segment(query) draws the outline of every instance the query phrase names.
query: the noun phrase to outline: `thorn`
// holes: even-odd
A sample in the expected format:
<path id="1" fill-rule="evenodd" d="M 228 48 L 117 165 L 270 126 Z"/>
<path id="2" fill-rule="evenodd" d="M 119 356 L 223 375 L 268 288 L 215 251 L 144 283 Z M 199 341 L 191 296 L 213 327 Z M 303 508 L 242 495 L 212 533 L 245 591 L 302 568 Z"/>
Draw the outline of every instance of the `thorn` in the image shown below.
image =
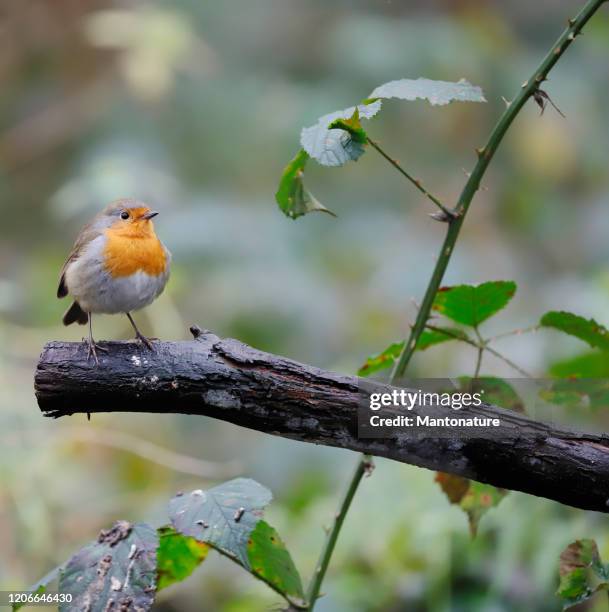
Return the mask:
<path id="1" fill-rule="evenodd" d="M 569 19 L 568 20 L 568 25 L 571 27 L 575 26 L 576 20 L 575 18 L 571 18 Z"/>
<path id="2" fill-rule="evenodd" d="M 478 157 L 481 158 L 482 158 L 485 153 L 485 149 L 483 148 L 476 148 L 475 150 Z"/>
<path id="3" fill-rule="evenodd" d="M 365 462 L 363 468 L 364 466 L 364 473 L 366 477 L 370 477 L 375 469 L 375 465 L 372 459 L 370 460 Z"/>
<path id="4" fill-rule="evenodd" d="M 462 168 L 463 173 L 469 178 L 470 176 L 471 178 L 471 172 L 467 171 L 465 168 Z"/>
<path id="5" fill-rule="evenodd" d="M 522 85 L 521 87 L 524 89 L 525 88 L 528 86 L 528 81 L 525 81 Z"/>
<path id="6" fill-rule="evenodd" d="M 559 46 L 555 48 L 553 52 L 555 56 L 556 55 L 559 55 L 563 49 Z"/>
<path id="7" fill-rule="evenodd" d="M 506 108 L 509 108 L 511 106 L 512 102 L 506 99 L 506 98 L 502 96 L 503 97 L 501 97 L 506 106 Z"/>
<path id="8" fill-rule="evenodd" d="M 570 41 L 573 41 L 575 39 L 576 35 L 572 32 L 568 35 L 567 39 Z"/>
<path id="9" fill-rule="evenodd" d="M 447 210 L 448 209 L 443 209 L 428 215 L 433 219 L 440 222 L 449 223 L 458 217 L 457 215 L 451 211 Z"/>

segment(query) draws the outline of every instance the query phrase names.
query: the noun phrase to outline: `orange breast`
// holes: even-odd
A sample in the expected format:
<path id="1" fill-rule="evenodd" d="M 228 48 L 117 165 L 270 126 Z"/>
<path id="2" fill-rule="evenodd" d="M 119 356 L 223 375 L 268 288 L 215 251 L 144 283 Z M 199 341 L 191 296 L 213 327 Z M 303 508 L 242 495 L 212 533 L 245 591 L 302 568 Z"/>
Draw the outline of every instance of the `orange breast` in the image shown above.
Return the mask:
<path id="1" fill-rule="evenodd" d="M 104 253 L 105 266 L 112 277 L 122 277 L 129 276 L 140 270 L 151 275 L 158 275 L 164 272 L 167 264 L 165 251 L 161 243 L 154 233 L 142 236 L 125 235 L 111 230 L 106 231 L 107 238 Z"/>

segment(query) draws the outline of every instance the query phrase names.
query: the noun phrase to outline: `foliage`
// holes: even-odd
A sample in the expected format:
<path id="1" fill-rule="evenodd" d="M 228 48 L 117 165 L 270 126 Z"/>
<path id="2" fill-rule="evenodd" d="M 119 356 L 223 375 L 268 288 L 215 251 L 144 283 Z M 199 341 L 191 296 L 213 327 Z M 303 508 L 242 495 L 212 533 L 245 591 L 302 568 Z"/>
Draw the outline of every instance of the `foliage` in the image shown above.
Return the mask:
<path id="1" fill-rule="evenodd" d="M 445 473 L 437 472 L 435 479 L 451 503 L 459 506 L 468 516 L 470 531 L 472 537 L 476 536 L 480 520 L 488 510 L 497 506 L 508 492 L 487 484 L 481 483 L 458 476 Z"/>
<path id="2" fill-rule="evenodd" d="M 302 129 L 300 141 L 302 149 L 284 170 L 276 196 L 277 203 L 286 216 L 295 219 L 313 211 L 329 212 L 327 208 L 320 204 L 303 185 L 304 166 L 310 157 L 322 165 L 334 167 L 343 165 L 349 161 L 357 161 L 364 153 L 369 139 L 361 124 L 361 119 L 371 119 L 381 111 L 382 98 L 397 98 L 403 100 L 425 99 L 433 105 L 445 105 L 452 101 L 486 102 L 481 89 L 470 84 L 464 80 L 455 83 L 425 79 L 404 79 L 383 84 L 378 87 L 360 104 L 324 115 L 311 126 Z"/>
<path id="3" fill-rule="evenodd" d="M 59 610 L 80 609 L 102 612 L 111 608 L 149 610 L 152 606 L 157 592 L 188 577 L 207 557 L 210 547 L 217 550 L 269 585 L 295 608 L 306 608 L 306 603 L 300 576 L 285 545 L 275 530 L 261 518 L 264 509 L 272 499 L 271 492 L 252 479 L 237 478 L 205 491 L 199 489 L 186 494 L 178 494 L 169 503 L 169 515 L 172 525 L 165 525 L 156 529 L 144 523 L 132 524 L 126 521 L 117 521 L 112 528 L 101 532 L 98 539 L 77 552 L 65 565 L 57 568 L 28 590 L 42 593 L 48 584 L 59 577 L 59 592 L 72 594 L 74 601 Z"/>
<path id="4" fill-rule="evenodd" d="M 593 348 L 598 348 L 605 351 L 609 351 L 609 330 L 592 319 L 587 319 L 569 312 L 563 311 L 551 311 L 543 315 L 540 321 L 540 325 L 544 327 L 553 328 L 562 332 L 580 339 L 588 344 Z"/>
<path id="5" fill-rule="evenodd" d="M 467 326 L 476 327 L 503 308 L 510 302 L 516 291 L 516 284 L 512 281 L 493 281 L 475 285 L 463 285 L 448 287 L 441 287 L 435 298 L 432 308 L 452 320 Z"/>
<path id="6" fill-rule="evenodd" d="M 561 554 L 559 567 L 560 583 L 556 594 L 563 600 L 563 609 L 567 609 L 586 601 L 597 592 L 609 590 L 609 565 L 602 563 L 596 542 L 590 539 L 582 539 L 574 542 L 567 546 Z"/>

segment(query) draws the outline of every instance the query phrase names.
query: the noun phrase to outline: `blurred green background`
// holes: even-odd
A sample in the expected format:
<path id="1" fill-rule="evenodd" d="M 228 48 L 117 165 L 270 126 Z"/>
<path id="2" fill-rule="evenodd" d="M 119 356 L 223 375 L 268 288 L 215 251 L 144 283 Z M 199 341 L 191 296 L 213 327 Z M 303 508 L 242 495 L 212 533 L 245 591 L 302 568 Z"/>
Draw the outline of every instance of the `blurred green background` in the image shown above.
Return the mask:
<path id="1" fill-rule="evenodd" d="M 368 125 L 369 133 L 444 200 L 453 202 L 474 162 L 474 148 L 482 144 L 507 99 L 512 97 L 580 3 L 572 1 L 381 1 L 263 0 L 112 2 L 101 0 L 25 0 L 0 4 L 0 589 L 24 589 L 118 518 L 161 521 L 169 499 L 177 490 L 203 487 L 236 474 L 252 476 L 275 491 L 268 518 L 284 538 L 305 579 L 310 575 L 339 495 L 356 459 L 352 453 L 277 439 L 209 419 L 166 415 L 95 415 L 90 425 L 81 415 L 54 422 L 41 417 L 33 396 L 32 375 L 41 346 L 49 339 L 80 340 L 84 328 L 60 326 L 65 303 L 54 299 L 58 272 L 81 225 L 111 199 L 136 196 L 161 212 L 155 227 L 174 255 L 173 274 L 165 295 L 136 317 L 147 333 L 166 339 L 184 339 L 190 323 L 317 366 L 352 374 L 368 355 L 403 337 L 425 287 L 444 229 L 425 214 L 434 209 L 373 151 L 341 170 L 308 165 L 307 185 L 339 218 L 316 214 L 291 222 L 277 210 L 273 196 L 283 167 L 298 148 L 299 130 L 322 114 L 354 104 L 382 82 L 398 78 L 466 79 L 484 88 L 489 103 L 432 108 L 423 103 L 388 102 L 383 113 Z M 566 308 L 609 324 L 609 122 L 607 118 L 609 15 L 601 11 L 552 74 L 546 89 L 568 118 L 528 105 L 509 134 L 474 203 L 446 277 L 445 284 L 514 278 L 520 288 L 508 310 L 487 325 L 490 332 L 531 325 L 549 308 Z M 607 519 L 521 494 L 511 494 L 483 520 L 478 538 L 470 542 L 465 515 L 448 503 L 428 472 L 379 459 L 374 475 L 363 482 L 343 531 L 318 607 L 319 611 L 556 611 L 558 553 L 576 537 L 595 537 L 605 555 L 609 552 Z M 156 610 L 245 612 L 279 608 L 280 598 L 237 567 L 214 553 L 189 581 L 161 592 Z M 576 354 L 582 345 L 547 332 L 504 340 L 503 351 L 526 369 L 542 374 L 554 358 Z M 411 372 L 433 377 L 472 374 L 476 354 L 468 347 L 448 346 L 417 356 Z M 96 338 L 129 338 L 129 324 L 125 317 L 96 317 Z M 511 375 L 501 362 L 484 362 L 484 374 Z"/>

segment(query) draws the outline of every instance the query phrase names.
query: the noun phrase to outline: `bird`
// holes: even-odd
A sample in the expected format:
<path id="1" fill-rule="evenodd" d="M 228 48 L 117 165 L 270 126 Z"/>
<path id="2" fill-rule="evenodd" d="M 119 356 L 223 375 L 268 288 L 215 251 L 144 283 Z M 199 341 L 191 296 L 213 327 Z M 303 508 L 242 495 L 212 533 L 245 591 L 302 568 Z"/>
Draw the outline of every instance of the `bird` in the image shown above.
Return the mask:
<path id="1" fill-rule="evenodd" d="M 92 314 L 125 314 L 134 328 L 136 339 L 149 349 L 154 350 L 151 341 L 139 331 L 131 313 L 150 304 L 163 292 L 170 275 L 171 253 L 157 237 L 152 220 L 159 214 L 143 202 L 132 198 L 123 198 L 110 203 L 81 230 L 61 270 L 57 293 L 57 298 L 72 297 L 73 302 L 63 315 L 63 324 L 67 326 L 73 323 L 89 326 L 87 359 L 93 358 L 99 366 L 97 351 L 108 351 L 96 344 L 93 337 Z"/>

